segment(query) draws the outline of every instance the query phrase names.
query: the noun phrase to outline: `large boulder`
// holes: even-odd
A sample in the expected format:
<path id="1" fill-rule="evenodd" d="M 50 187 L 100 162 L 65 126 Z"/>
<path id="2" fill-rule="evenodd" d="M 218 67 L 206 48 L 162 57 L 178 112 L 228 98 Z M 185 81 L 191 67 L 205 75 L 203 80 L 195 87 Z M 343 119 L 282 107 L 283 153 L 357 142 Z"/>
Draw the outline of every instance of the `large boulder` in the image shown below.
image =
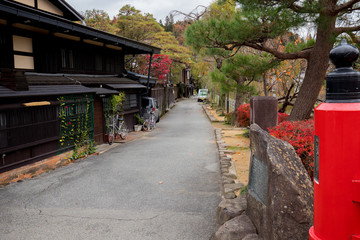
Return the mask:
<path id="1" fill-rule="evenodd" d="M 217 209 L 217 223 L 220 225 L 224 224 L 227 221 L 231 219 L 244 213 L 246 209 L 246 196 L 242 195 L 238 197 L 233 199 L 225 199 L 221 201 Z"/>
<path id="2" fill-rule="evenodd" d="M 250 173 L 247 195 L 247 208 L 246 213 L 255 225 L 258 231 L 260 237 L 266 240 L 284 239 L 301 240 L 308 239 L 308 230 L 312 226 L 313 214 L 313 186 L 311 180 L 300 159 L 297 155 L 293 147 L 288 143 L 273 137 L 263 130 L 256 124 L 252 124 L 250 128 L 251 150 L 252 154 L 251 158 Z"/>
<path id="3" fill-rule="evenodd" d="M 240 215 L 224 223 L 218 230 L 212 238 L 212 240 L 240 240 L 244 238 L 249 235 L 256 234 L 256 230 L 253 224 L 249 218 L 245 215 Z"/>

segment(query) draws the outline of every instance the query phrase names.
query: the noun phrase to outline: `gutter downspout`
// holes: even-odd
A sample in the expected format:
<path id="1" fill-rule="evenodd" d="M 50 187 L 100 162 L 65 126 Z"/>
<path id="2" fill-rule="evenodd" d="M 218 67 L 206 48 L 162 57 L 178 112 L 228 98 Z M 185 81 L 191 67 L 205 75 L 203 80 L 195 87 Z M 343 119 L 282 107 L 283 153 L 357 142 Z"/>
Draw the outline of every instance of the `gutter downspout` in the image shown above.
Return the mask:
<path id="1" fill-rule="evenodd" d="M 149 91 L 150 77 L 151 70 L 152 60 L 153 53 L 150 54 L 149 68 L 148 72 L 147 87 L 147 93 L 146 91 L 148 97 L 149 95 Z"/>

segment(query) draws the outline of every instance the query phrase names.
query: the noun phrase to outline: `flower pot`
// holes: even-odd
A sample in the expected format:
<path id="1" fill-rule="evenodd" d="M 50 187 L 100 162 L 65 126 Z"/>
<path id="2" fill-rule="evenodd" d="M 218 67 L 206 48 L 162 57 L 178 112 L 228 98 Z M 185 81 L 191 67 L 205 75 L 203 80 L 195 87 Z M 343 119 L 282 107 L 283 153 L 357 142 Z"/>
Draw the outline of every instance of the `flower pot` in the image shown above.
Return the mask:
<path id="1" fill-rule="evenodd" d="M 142 127 L 142 125 L 134 125 L 134 131 L 137 132 L 141 131 Z"/>

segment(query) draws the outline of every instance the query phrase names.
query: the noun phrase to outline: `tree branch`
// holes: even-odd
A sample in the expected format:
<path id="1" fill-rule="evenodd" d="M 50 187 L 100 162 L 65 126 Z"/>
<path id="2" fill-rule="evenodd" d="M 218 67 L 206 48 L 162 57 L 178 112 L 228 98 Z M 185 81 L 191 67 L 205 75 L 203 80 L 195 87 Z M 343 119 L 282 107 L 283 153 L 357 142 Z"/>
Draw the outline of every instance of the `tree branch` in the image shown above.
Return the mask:
<path id="1" fill-rule="evenodd" d="M 335 28 L 335 32 L 337 36 L 338 35 L 342 33 L 349 32 L 360 31 L 360 25 L 356 25 L 358 26 L 348 27 L 341 27 Z"/>
<path id="2" fill-rule="evenodd" d="M 307 48 L 299 52 L 293 53 L 288 53 L 280 52 L 276 50 L 262 45 L 250 43 L 246 43 L 246 42 L 242 44 L 245 46 L 250 47 L 254 49 L 262 51 L 267 52 L 275 56 L 276 58 L 284 60 L 293 59 L 297 59 L 301 58 L 308 59 L 311 51 L 312 51 L 312 48 Z"/>
<path id="3" fill-rule="evenodd" d="M 289 100 L 290 103 L 293 99 L 297 98 L 298 93 L 294 93 L 290 98 L 290 102 Z M 285 96 L 278 98 L 278 101 L 281 102 L 285 100 Z"/>
<path id="4" fill-rule="evenodd" d="M 355 11 L 356 11 L 360 10 L 360 7 L 356 7 L 356 8 L 345 9 L 344 11 L 339 12 L 339 15 L 349 14 Z"/>
<path id="5" fill-rule="evenodd" d="M 289 4 L 289 8 L 292 10 L 296 12 L 301 12 L 303 8 L 300 6 L 294 3 L 298 0 L 294 0 L 290 3 Z"/>
<path id="6" fill-rule="evenodd" d="M 354 33 L 350 32 L 352 33 L 347 33 L 349 34 L 351 38 L 354 43 L 360 43 L 360 40 Z"/>
<path id="7" fill-rule="evenodd" d="M 189 13 L 185 13 L 177 10 L 173 10 L 169 13 L 172 14 L 174 16 L 181 15 L 186 16 L 184 17 L 193 20 L 199 20 L 207 11 L 207 7 L 206 7 L 202 5 L 199 5 Z M 203 10 L 199 11 L 199 8 L 203 8 Z"/>
<path id="8" fill-rule="evenodd" d="M 337 8 L 333 11 L 336 13 L 338 13 L 352 7 L 355 4 L 359 2 L 360 2 L 360 0 L 351 0 L 349 1 L 344 3 L 336 7 Z"/>

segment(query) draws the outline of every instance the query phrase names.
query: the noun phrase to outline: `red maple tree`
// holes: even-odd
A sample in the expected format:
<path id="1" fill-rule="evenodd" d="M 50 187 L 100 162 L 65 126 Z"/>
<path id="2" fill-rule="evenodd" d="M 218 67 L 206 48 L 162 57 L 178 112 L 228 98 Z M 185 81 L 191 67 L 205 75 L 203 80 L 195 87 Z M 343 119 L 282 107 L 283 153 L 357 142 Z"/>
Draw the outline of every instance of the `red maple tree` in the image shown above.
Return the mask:
<path id="1" fill-rule="evenodd" d="M 162 54 L 154 54 L 152 58 L 151 71 L 151 76 L 154 77 L 158 78 L 159 81 L 165 82 L 167 77 L 167 74 L 169 74 L 172 61 L 169 57 L 168 55 Z M 147 75 L 149 66 L 150 56 L 146 55 L 145 59 L 146 63 L 144 67 L 140 69 L 140 74 Z"/>

